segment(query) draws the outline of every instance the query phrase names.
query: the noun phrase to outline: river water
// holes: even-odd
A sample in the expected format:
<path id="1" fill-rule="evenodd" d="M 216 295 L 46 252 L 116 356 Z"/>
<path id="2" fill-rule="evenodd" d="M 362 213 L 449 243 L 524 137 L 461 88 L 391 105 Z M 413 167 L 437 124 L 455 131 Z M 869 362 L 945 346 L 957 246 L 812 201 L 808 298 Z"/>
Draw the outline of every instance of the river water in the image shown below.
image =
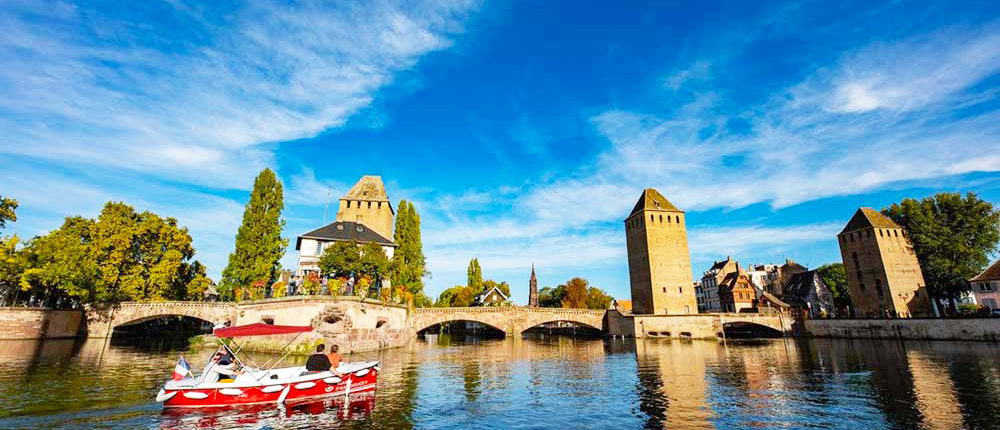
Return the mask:
<path id="1" fill-rule="evenodd" d="M 104 341 L 0 341 L 0 429 L 43 428 L 244 428 L 253 429 L 312 428 L 662 428 L 685 429 L 716 428 L 944 429 L 961 428 L 1000 428 L 1000 345 L 990 343 L 780 339 L 734 342 L 661 340 L 633 341 L 544 337 L 500 340 L 460 339 L 435 334 L 403 348 L 347 356 L 347 360 L 382 360 L 377 395 L 352 398 L 346 408 L 342 399 L 292 407 L 176 413 L 165 412 L 152 399 L 182 352 L 199 369 L 212 350 L 186 352 L 160 347 L 105 346 Z"/>

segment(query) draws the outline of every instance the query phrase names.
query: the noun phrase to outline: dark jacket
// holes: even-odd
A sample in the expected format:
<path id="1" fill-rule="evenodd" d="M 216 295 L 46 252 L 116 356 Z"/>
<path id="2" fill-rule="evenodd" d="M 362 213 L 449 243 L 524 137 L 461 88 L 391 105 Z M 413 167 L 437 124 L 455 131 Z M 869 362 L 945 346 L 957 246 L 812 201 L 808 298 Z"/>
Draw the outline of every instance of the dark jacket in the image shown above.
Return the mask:
<path id="1" fill-rule="evenodd" d="M 331 363 L 328 357 L 324 354 L 316 353 L 309 356 L 306 362 L 306 370 L 311 371 L 328 371 L 331 367 Z"/>

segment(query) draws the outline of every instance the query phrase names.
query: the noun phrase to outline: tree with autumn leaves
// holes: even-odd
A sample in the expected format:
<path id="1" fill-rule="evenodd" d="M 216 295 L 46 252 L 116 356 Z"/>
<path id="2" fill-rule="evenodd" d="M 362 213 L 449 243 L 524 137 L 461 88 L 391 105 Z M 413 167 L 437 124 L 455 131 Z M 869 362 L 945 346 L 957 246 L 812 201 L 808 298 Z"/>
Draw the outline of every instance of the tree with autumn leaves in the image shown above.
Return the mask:
<path id="1" fill-rule="evenodd" d="M 205 266 L 193 259 L 195 252 L 189 232 L 172 218 L 164 218 L 150 212 L 138 212 L 124 203 L 109 202 L 105 205 L 98 218 L 68 217 L 60 228 L 45 235 L 32 238 L 17 254 L 17 263 L 21 269 L 16 282 L 19 289 L 48 303 L 57 297 L 74 297 L 85 303 L 103 303 L 130 300 L 200 300 L 204 291 L 212 283 L 205 274 Z M 4 286 L 9 289 L 11 280 L 5 270 Z"/>

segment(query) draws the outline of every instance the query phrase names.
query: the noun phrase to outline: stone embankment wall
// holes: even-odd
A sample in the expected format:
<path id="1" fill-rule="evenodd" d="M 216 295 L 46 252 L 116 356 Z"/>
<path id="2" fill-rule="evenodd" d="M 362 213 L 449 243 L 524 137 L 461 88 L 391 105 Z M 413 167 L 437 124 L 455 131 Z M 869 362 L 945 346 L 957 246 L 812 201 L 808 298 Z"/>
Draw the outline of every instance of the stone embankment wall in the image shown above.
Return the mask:
<path id="1" fill-rule="evenodd" d="M 312 353 L 317 344 L 338 345 L 342 353 L 369 351 L 406 345 L 412 337 L 407 328 L 407 309 L 403 306 L 349 297 L 323 298 L 310 297 L 300 298 L 288 298 L 243 302 L 238 305 L 238 315 L 234 324 L 241 325 L 264 322 L 280 325 L 312 326 L 314 331 L 299 335 L 291 346 L 293 353 L 302 354 Z M 280 336 L 252 337 L 237 340 L 246 349 L 266 352 L 277 351 L 294 338 L 294 334 Z"/>
<path id="2" fill-rule="evenodd" d="M 805 335 L 817 337 L 896 339 L 945 340 L 980 340 L 995 341 L 1000 340 L 1000 318 L 937 319 L 927 318 L 915 318 L 911 319 L 817 319 L 805 320 L 803 324 Z"/>
<path id="3" fill-rule="evenodd" d="M 78 337 L 83 316 L 82 312 L 69 310 L 53 310 L 41 308 L 31 308 L 6 307 L 0 309 L 0 339 L 49 339 Z"/>

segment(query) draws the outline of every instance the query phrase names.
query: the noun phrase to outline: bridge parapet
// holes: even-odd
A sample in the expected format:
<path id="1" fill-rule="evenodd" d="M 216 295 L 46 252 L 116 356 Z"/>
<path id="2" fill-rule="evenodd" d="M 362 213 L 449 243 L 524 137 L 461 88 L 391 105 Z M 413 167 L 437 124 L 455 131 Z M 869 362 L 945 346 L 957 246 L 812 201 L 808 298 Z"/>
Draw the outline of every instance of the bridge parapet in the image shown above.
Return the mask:
<path id="1" fill-rule="evenodd" d="M 487 325 L 504 331 L 507 336 L 518 336 L 525 330 L 547 322 L 565 321 L 602 330 L 602 322 L 606 311 L 600 310 L 549 308 L 505 307 L 457 307 L 453 308 L 421 308 L 415 309 L 411 316 L 410 325 L 414 333 L 418 332 L 428 327 L 446 322 L 459 321 L 472 321 Z"/>

